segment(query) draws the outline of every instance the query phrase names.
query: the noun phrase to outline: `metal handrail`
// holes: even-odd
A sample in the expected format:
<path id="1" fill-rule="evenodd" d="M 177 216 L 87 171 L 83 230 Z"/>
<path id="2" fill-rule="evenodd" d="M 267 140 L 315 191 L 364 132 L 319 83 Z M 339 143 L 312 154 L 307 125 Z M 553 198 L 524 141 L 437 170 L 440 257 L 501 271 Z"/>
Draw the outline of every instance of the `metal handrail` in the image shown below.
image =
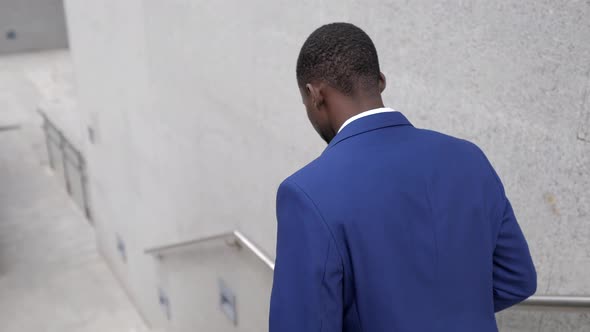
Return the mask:
<path id="1" fill-rule="evenodd" d="M 275 264 L 273 260 L 261 249 L 240 232 L 236 230 L 233 231 L 186 241 L 179 242 L 172 244 L 154 247 L 144 250 L 146 254 L 154 255 L 160 257 L 171 252 L 191 246 L 208 242 L 219 240 L 225 240 L 230 245 L 240 247 L 245 247 L 261 260 L 270 270 L 274 271 Z M 552 309 L 577 309 L 590 310 L 590 296 L 573 296 L 545 295 L 534 295 L 522 302 L 517 306 L 522 308 L 530 307 Z"/>
<path id="2" fill-rule="evenodd" d="M 155 255 L 161 257 L 168 253 L 182 249 L 187 247 L 212 241 L 223 240 L 230 241 L 228 244 L 239 247 L 244 247 L 251 251 L 256 256 L 268 267 L 272 270 L 274 270 L 275 264 L 273 260 L 261 249 L 239 231 L 235 230 L 234 231 L 213 235 L 167 245 L 160 246 L 149 248 L 144 251 L 145 254 Z"/>
<path id="3" fill-rule="evenodd" d="M 590 310 L 590 296 L 560 295 L 534 295 L 517 305 L 522 307 L 551 308 L 576 309 L 581 309 Z"/>
<path id="4" fill-rule="evenodd" d="M 21 125 L 19 124 L 13 124 L 9 125 L 0 125 L 0 132 L 7 131 L 11 131 L 21 129 Z"/>

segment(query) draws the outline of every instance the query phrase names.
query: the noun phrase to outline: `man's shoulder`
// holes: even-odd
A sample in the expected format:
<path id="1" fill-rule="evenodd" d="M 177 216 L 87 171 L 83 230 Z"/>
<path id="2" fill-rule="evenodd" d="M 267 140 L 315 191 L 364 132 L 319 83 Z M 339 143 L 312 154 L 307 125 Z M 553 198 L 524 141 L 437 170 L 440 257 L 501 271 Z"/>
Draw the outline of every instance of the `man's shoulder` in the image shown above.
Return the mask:
<path id="1" fill-rule="evenodd" d="M 470 156 L 477 159 L 485 156 L 481 148 L 476 144 L 466 139 L 456 137 L 451 135 L 428 129 L 417 129 L 418 143 L 426 147 L 444 154 L 460 154 L 464 156 Z"/>
<path id="2" fill-rule="evenodd" d="M 429 129 L 425 129 L 417 128 L 416 131 L 419 136 L 432 142 L 437 142 L 443 144 L 453 145 L 457 147 L 472 148 L 479 149 L 474 143 L 466 139 L 461 138 L 444 133 Z"/>
<path id="3" fill-rule="evenodd" d="M 465 139 L 459 138 L 432 130 L 413 128 L 411 136 L 405 136 L 404 143 L 400 145 L 392 143 L 392 149 L 400 149 L 400 154 L 389 154 L 385 157 L 380 157 L 374 154 L 367 155 L 356 145 L 350 148 L 346 142 L 325 151 L 318 157 L 285 179 L 282 184 L 292 184 L 315 200 L 326 196 L 326 188 L 337 190 L 347 187 L 348 178 L 358 176 L 367 176 L 358 165 L 360 159 L 364 163 L 377 163 L 382 164 L 387 162 L 387 158 L 394 158 L 419 154 L 425 156 L 424 160 L 433 161 L 428 163 L 434 166 L 439 162 L 447 162 L 451 160 L 461 160 L 470 164 L 482 165 L 481 162 L 488 163 L 485 154 L 476 144 Z M 393 163 L 402 168 L 395 171 L 403 171 L 405 167 L 413 167 L 415 166 L 397 163 Z"/>
<path id="4" fill-rule="evenodd" d="M 319 177 L 321 177 L 321 174 L 327 169 L 326 165 L 326 159 L 323 155 L 318 157 L 292 174 L 284 180 L 282 184 L 286 184 L 291 183 L 296 185 L 302 188 L 307 186 L 308 183 L 312 182 Z"/>
<path id="5" fill-rule="evenodd" d="M 325 152 L 289 176 L 281 183 L 280 188 L 289 189 L 287 188 L 295 189 L 300 192 L 305 194 L 310 199 L 315 202 L 320 201 L 326 195 L 325 190 L 329 187 L 331 188 L 338 187 L 338 175 L 342 170 L 341 163 Z"/>
<path id="6" fill-rule="evenodd" d="M 362 140 L 351 139 L 345 140 L 336 145 L 326 150 L 318 161 L 328 161 L 331 159 L 336 160 L 344 158 L 348 155 L 379 144 L 391 144 L 399 147 L 412 148 L 440 148 L 464 152 L 470 151 L 479 153 L 482 150 L 475 144 L 467 140 L 434 130 L 421 128 L 417 128 L 413 126 L 405 126 L 401 131 L 399 127 L 387 127 L 392 130 L 376 131 L 380 133 L 380 136 L 371 136 L 372 139 Z M 397 145 L 396 142 L 403 142 L 403 144 Z M 358 135 L 359 139 L 365 135 Z"/>

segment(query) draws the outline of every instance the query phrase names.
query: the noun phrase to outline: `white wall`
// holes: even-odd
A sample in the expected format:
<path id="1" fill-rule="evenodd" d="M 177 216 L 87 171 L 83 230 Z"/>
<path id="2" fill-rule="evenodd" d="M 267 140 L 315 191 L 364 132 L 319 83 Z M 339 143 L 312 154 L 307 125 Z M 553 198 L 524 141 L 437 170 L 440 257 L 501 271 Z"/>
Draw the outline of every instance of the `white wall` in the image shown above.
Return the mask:
<path id="1" fill-rule="evenodd" d="M 166 234 L 176 234 L 171 218 L 158 219 L 158 197 L 153 197 L 161 192 L 156 179 L 162 174 L 144 161 L 148 159 L 145 154 L 150 152 L 150 146 L 153 139 L 148 122 L 141 120 L 148 104 L 146 59 L 144 37 L 144 19 L 140 0 L 125 1 L 66 1 L 66 10 L 73 63 L 76 70 L 77 92 L 81 119 L 85 127 L 91 128 L 95 134 L 95 143 L 90 142 L 88 134 L 80 147 L 87 159 L 92 210 L 97 232 L 97 240 L 101 251 L 138 306 L 139 311 L 152 322 L 157 322 L 161 314 L 157 303 L 156 278 L 151 260 L 142 254 L 144 247 L 161 236 L 167 240 Z M 123 260 L 117 249 L 117 236 L 125 242 L 127 261 Z"/>
<path id="2" fill-rule="evenodd" d="M 360 25 L 374 38 L 389 85 L 384 95 L 388 104 L 405 113 L 415 124 L 473 140 L 485 150 L 502 177 L 529 242 L 539 270 L 539 294 L 575 294 L 590 290 L 590 279 L 582 277 L 590 271 L 590 229 L 587 224 L 590 213 L 590 143 L 588 139 L 590 96 L 590 41 L 590 6 L 584 2 L 556 1 L 452 2 L 436 5 L 429 2 L 373 1 L 241 1 L 140 0 L 79 2 L 66 0 L 72 50 L 84 119 L 97 133 L 96 144 L 84 143 L 91 174 L 91 193 L 99 243 L 106 257 L 150 322 L 180 330 L 234 330 L 217 311 L 217 278 L 224 278 L 237 293 L 241 331 L 262 331 L 267 317 L 258 317 L 266 311 L 271 276 L 264 266 L 226 246 L 191 251 L 156 262 L 142 252 L 147 247 L 238 228 L 269 253 L 274 253 L 275 239 L 274 201 L 276 188 L 282 179 L 318 155 L 324 146 L 308 124 L 294 78 L 295 62 L 301 44 L 313 29 L 326 22 L 345 20 Z M 514 312 L 500 316 L 502 330 L 579 331 L 590 323 L 590 316 L 581 314 L 528 313 Z M 168 323 L 158 304 L 158 287 L 163 287 L 170 297 L 172 318 Z M 121 260 L 115 247 L 117 234 L 126 242 L 127 262 Z"/>

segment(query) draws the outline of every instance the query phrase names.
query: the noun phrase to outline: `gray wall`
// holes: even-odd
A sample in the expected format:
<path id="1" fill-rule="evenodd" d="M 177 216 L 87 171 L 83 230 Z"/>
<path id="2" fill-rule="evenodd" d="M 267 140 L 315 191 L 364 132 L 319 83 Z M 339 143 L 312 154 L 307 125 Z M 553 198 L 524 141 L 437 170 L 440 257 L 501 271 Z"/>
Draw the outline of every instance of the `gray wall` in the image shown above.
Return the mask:
<path id="1" fill-rule="evenodd" d="M 8 53 L 32 51 L 46 49 L 51 49 L 67 47 L 67 35 L 64 15 L 63 0 L 0 0 L 0 54 L 4 53 Z"/>
<path id="2" fill-rule="evenodd" d="M 90 168 L 91 194 L 99 244 L 103 253 L 150 323 L 180 331 L 198 330 L 235 331 L 218 310 L 217 279 L 222 277 L 238 295 L 239 331 L 265 331 L 271 275 L 264 266 L 246 254 L 222 245 L 195 249 L 157 261 L 143 253 L 144 248 L 237 228 L 274 255 L 275 235 L 274 201 L 276 188 L 282 179 L 318 155 L 324 146 L 307 122 L 294 79 L 294 64 L 301 43 L 316 26 L 333 21 L 350 21 L 362 27 L 374 38 L 389 85 L 384 95 L 387 104 L 405 113 L 417 126 L 430 128 L 475 141 L 486 151 L 503 180 L 530 245 L 539 273 L 538 294 L 580 294 L 590 290 L 590 226 L 590 135 L 589 131 L 590 95 L 590 4 L 586 1 L 433 1 L 273 1 L 114 0 L 83 2 L 70 0 L 66 2 L 82 122 L 96 131 L 96 143 L 82 142 Z M 499 316 L 502 331 L 583 331 L 590 323 L 589 314 L 561 314 L 512 311 Z M 158 288 L 163 288 L 170 300 L 170 321 L 158 303 Z M 125 242 L 127 261 L 122 260 L 116 248 L 117 236 Z"/>

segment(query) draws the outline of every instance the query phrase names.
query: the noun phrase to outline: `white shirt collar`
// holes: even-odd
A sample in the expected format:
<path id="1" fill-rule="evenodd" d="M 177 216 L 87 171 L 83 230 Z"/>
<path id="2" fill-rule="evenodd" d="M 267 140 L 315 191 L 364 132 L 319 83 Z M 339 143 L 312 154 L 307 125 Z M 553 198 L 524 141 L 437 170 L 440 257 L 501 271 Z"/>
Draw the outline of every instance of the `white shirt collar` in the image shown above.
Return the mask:
<path id="1" fill-rule="evenodd" d="M 358 114 L 346 120 L 340 128 L 338 132 L 342 131 L 343 128 L 352 122 L 361 118 L 372 115 L 380 113 L 389 112 L 396 112 L 392 108 L 384 107 L 383 108 L 379 108 L 366 111 Z"/>

